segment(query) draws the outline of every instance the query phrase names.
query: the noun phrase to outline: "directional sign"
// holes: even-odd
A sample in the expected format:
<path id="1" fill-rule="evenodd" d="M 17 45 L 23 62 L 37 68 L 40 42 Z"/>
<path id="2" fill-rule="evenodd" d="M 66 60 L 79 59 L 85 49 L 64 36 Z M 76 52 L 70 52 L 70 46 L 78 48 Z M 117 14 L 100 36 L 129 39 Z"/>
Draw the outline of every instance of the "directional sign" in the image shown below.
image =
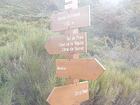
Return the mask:
<path id="1" fill-rule="evenodd" d="M 61 77 L 68 78 L 76 79 L 91 80 L 95 80 L 104 72 L 105 68 L 101 65 L 99 61 L 95 59 L 73 59 L 67 60 L 69 59 L 65 60 L 67 59 L 58 59 L 60 60 L 56 60 L 56 69 L 57 69 L 56 73 L 57 77 Z"/>
<path id="2" fill-rule="evenodd" d="M 59 87 L 55 87 L 49 96 L 47 100 L 48 103 L 49 101 L 49 104 L 54 105 L 75 105 L 80 104 L 80 103 L 89 99 L 89 93 L 88 86 L 88 82 L 86 81 L 87 82 L 83 82 L 75 84 L 68 85 Z"/>
<path id="3" fill-rule="evenodd" d="M 69 35 L 64 35 L 66 36 L 62 35 L 59 35 L 50 37 L 47 42 L 45 46 L 46 49 L 49 54 L 63 54 L 74 53 L 87 52 L 87 34 L 85 33 L 78 33 L 76 36 L 75 34 Z"/>
<path id="4" fill-rule="evenodd" d="M 51 27 L 52 31 L 62 31 L 70 29 L 78 28 L 83 27 L 90 26 L 90 6 L 84 6 L 86 7 L 82 7 L 78 9 L 68 10 L 66 10 L 63 12 L 56 13 L 52 15 L 51 20 Z"/>

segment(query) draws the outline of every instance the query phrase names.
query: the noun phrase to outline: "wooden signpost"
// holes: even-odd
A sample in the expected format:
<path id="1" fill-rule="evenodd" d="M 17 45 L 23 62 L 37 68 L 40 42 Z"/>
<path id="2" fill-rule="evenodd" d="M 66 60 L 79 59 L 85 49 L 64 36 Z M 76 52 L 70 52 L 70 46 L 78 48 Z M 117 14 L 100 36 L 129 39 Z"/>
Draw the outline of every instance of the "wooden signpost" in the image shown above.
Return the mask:
<path id="1" fill-rule="evenodd" d="M 86 81 L 84 82 L 79 83 L 75 84 L 72 84 L 64 86 L 59 87 L 55 87 L 52 92 L 49 96 L 47 100 L 51 105 L 74 105 L 78 104 L 80 105 L 80 103 L 89 99 L 89 95 L 88 91 L 89 93 L 88 86 L 88 82 Z"/>
<path id="2" fill-rule="evenodd" d="M 71 53 L 75 53 L 79 52 L 79 53 L 83 52 L 87 52 L 87 34 L 85 33 L 77 33 L 79 34 L 74 35 L 76 34 L 70 35 L 65 35 L 53 36 L 49 38 L 45 46 L 46 49 L 49 54 L 64 54 Z"/>
<path id="3" fill-rule="evenodd" d="M 78 0 L 65 0 L 65 11 L 59 12 L 52 15 L 51 20 L 51 29 L 52 31 L 61 32 L 61 35 L 53 36 L 49 37 L 47 43 L 45 44 L 45 48 L 49 54 L 53 54 L 51 55 L 57 54 L 70 55 L 65 57 L 69 58 L 67 59 L 57 59 L 56 62 L 56 76 L 60 78 L 66 78 L 69 84 L 64 86 L 55 87 L 47 99 L 47 102 L 52 105 L 80 105 L 80 103 L 89 99 L 88 81 L 83 82 L 79 82 L 80 79 L 85 80 L 95 80 L 104 72 L 105 68 L 100 63 L 97 59 L 80 59 L 79 57 L 80 53 L 85 52 L 87 52 L 87 33 L 85 32 L 79 32 L 79 28 L 90 26 L 90 6 L 86 6 L 84 7 L 78 8 Z"/>
<path id="4" fill-rule="evenodd" d="M 68 10 L 66 10 L 62 12 L 60 12 L 56 14 L 52 15 L 51 20 L 51 27 L 52 31 L 62 31 L 71 29 L 85 27 L 90 26 L 90 6 L 84 6 L 86 7 L 82 7 L 78 9 Z"/>
<path id="5" fill-rule="evenodd" d="M 66 78 L 78 79 L 87 80 L 95 80 L 104 72 L 105 68 L 101 65 L 97 59 L 69 59 L 71 60 L 65 59 L 58 59 L 60 60 L 56 60 L 56 75 L 57 77 Z"/>

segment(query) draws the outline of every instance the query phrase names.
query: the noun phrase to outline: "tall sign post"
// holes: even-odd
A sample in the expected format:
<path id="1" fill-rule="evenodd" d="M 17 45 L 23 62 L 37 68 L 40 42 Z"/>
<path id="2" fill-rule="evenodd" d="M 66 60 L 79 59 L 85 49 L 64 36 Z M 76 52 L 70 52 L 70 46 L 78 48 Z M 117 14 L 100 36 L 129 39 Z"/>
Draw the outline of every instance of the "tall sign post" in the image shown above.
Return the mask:
<path id="1" fill-rule="evenodd" d="M 89 95 L 88 82 L 89 81 L 79 82 L 80 79 L 85 80 L 95 80 L 103 73 L 105 69 L 101 63 L 96 59 L 80 59 L 79 54 L 85 52 L 86 54 L 87 50 L 87 33 L 85 32 L 79 32 L 79 28 L 90 26 L 90 6 L 87 6 L 78 8 L 78 0 L 65 0 L 65 10 L 52 15 L 51 18 L 51 30 L 57 32 L 63 32 L 63 34 L 61 35 L 53 36 L 49 37 L 47 42 L 45 46 L 45 48 L 49 54 L 53 55 L 57 54 L 61 54 L 65 55 L 67 59 L 57 59 L 56 62 L 56 76 L 59 78 L 66 78 L 67 80 L 67 85 L 63 86 L 55 87 L 52 91 L 47 99 L 47 102 L 51 105 L 80 105 L 80 103 L 89 99 Z"/>

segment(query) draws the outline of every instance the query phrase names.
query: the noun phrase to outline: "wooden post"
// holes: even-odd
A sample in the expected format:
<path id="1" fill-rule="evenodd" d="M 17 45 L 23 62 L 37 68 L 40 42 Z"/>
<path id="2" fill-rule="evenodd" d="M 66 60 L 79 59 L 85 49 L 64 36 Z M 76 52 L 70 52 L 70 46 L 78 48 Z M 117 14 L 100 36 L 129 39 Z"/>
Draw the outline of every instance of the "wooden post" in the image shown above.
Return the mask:
<path id="1" fill-rule="evenodd" d="M 78 0 L 65 0 L 65 10 L 68 10 L 68 9 L 77 9 L 78 8 Z M 77 83 L 79 82 L 79 79 L 75 79 L 74 80 L 70 78 L 67 79 L 67 82 L 68 84 Z M 79 53 L 76 53 L 72 55 L 72 58 L 68 57 L 69 59 L 79 59 L 80 55 Z M 79 29 L 74 29 L 72 31 L 76 33 L 79 33 Z M 71 28 L 69 27 L 69 28 Z M 70 30 L 71 30 L 71 29 Z M 71 34 L 71 33 L 70 33 Z M 72 33 L 73 34 L 73 33 Z"/>
<path id="2" fill-rule="evenodd" d="M 80 82 L 79 81 L 80 79 L 85 80 L 96 80 L 104 71 L 105 70 L 98 60 L 94 59 L 79 59 L 80 57 L 80 53 L 85 52 L 87 52 L 87 33 L 79 33 L 79 28 L 83 27 L 90 26 L 90 6 L 82 7 L 83 8 L 78 8 L 78 0 L 65 0 L 65 11 L 55 14 L 51 17 L 51 27 L 52 31 L 60 32 L 64 31 L 64 35 L 57 36 L 49 38 L 47 43 L 46 43 L 45 47 L 48 53 L 53 55 L 58 54 L 63 54 L 68 59 L 57 59 L 56 62 L 56 73 L 57 77 L 62 78 L 67 78 L 67 85 L 63 86 L 55 87 L 47 99 L 47 103 L 48 102 L 52 105 L 80 105 L 81 102 L 89 99 L 89 94 L 88 81 Z"/>

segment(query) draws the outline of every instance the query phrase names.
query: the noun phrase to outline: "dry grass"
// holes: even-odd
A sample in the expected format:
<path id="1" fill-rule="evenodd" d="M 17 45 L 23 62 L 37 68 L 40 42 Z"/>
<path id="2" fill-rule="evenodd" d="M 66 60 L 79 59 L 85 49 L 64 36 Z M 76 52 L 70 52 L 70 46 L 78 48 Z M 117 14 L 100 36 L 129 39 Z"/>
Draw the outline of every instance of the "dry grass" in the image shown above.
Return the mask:
<path id="1" fill-rule="evenodd" d="M 44 23 L 38 23 L 40 24 L 34 23 L 24 22 L 3 20 L 0 24 L 0 81 L 0 105 L 46 105 L 46 99 L 48 95 L 52 89 L 55 85 L 63 84 L 63 80 L 57 80 L 54 75 L 55 66 L 54 62 L 57 56 L 49 56 L 43 47 L 45 43 L 48 36 L 52 34 L 45 26 Z M 120 63 L 109 60 L 104 60 L 107 69 L 103 76 L 99 80 L 94 82 L 90 81 L 90 92 L 91 100 L 85 105 L 139 105 L 140 103 L 139 99 L 140 81 L 140 70 L 130 70 L 124 71 L 119 69 L 120 66 L 123 66 L 123 63 L 119 62 Z"/>

